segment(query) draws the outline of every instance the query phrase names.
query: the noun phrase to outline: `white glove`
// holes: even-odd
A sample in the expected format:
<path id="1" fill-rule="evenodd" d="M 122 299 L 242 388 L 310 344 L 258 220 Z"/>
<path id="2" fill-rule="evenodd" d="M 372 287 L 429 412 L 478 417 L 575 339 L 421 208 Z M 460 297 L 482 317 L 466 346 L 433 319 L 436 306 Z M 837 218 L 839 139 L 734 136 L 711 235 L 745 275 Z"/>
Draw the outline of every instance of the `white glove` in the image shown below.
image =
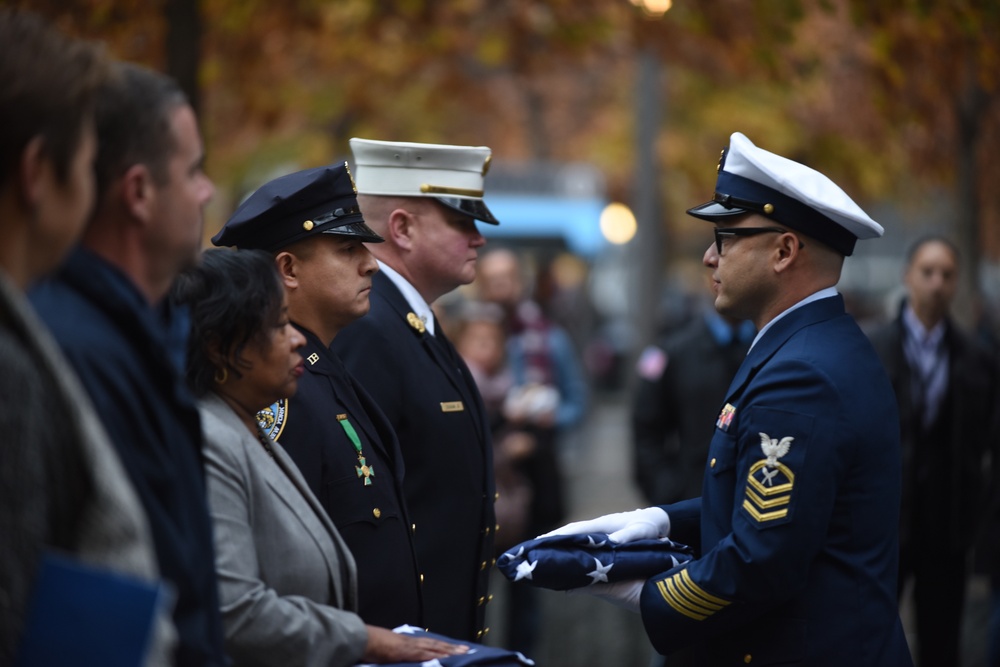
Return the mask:
<path id="1" fill-rule="evenodd" d="M 634 613 L 640 613 L 640 598 L 645 581 L 641 580 L 607 583 L 597 583 L 582 587 L 567 590 L 567 594 L 587 594 L 602 599 L 622 608 Z"/>
<path id="2" fill-rule="evenodd" d="M 538 537 L 593 533 L 607 533 L 613 542 L 623 543 L 646 539 L 656 539 L 669 536 L 670 522 L 668 514 L 658 506 L 625 512 L 609 514 L 590 520 L 573 522 Z"/>

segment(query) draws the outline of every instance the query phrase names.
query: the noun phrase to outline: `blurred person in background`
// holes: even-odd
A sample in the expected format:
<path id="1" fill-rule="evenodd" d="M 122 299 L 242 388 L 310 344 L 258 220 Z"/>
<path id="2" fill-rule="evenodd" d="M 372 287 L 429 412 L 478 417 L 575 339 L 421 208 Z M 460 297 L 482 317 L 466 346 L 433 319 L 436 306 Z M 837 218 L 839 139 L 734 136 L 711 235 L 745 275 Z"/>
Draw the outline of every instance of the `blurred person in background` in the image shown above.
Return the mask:
<path id="1" fill-rule="evenodd" d="M 502 312 L 493 304 L 470 301 L 463 304 L 452 323 L 452 333 L 457 351 L 467 365 L 482 396 L 493 439 L 494 465 L 498 496 L 495 505 L 498 524 L 502 525 L 502 531 L 498 531 L 494 543 L 497 554 L 529 536 L 530 503 L 532 496 L 531 485 L 520 463 L 531 455 L 535 445 L 533 435 L 508 421 L 505 410 L 514 385 L 514 378 L 506 359 L 506 335 Z"/>
<path id="2" fill-rule="evenodd" d="M 1000 667 L 1000 466 L 996 463 L 1000 458 L 1000 453 L 995 450 L 1000 447 L 1000 443 L 994 442 L 994 448 L 992 477 L 990 499 L 980 533 L 980 538 L 977 543 L 977 571 L 989 576 L 990 597 L 987 631 L 987 667 Z"/>
<path id="3" fill-rule="evenodd" d="M 712 431 L 713 419 L 722 405 L 728 385 L 742 362 L 756 332 L 751 321 L 733 319 L 718 313 L 710 303 L 705 303 L 691 321 L 665 335 L 660 342 L 645 349 L 636 364 L 637 379 L 632 404 L 632 440 L 634 449 L 633 476 L 648 503 L 660 505 L 701 496 L 702 475 Z M 714 297 L 715 284 L 707 272 L 706 282 Z"/>
<path id="4" fill-rule="evenodd" d="M 560 453 L 560 438 L 582 422 L 587 410 L 587 384 L 573 345 L 565 331 L 545 317 L 539 304 L 527 298 L 521 261 L 511 249 L 502 248 L 486 252 L 481 259 L 475 284 L 479 299 L 502 308 L 507 335 L 506 356 L 513 383 L 505 402 L 503 414 L 507 424 L 531 435 L 533 446 L 521 458 L 517 467 L 527 479 L 532 491 L 527 532 L 532 537 L 556 527 L 565 517 L 564 484 Z M 511 586 L 508 610 L 509 646 L 530 653 L 534 647 L 539 626 L 537 592 L 533 587 Z"/>
<path id="5" fill-rule="evenodd" d="M 503 312 L 495 303 L 467 302 L 459 311 L 453 334 L 457 351 L 466 363 L 481 393 L 491 427 L 497 495 L 495 506 L 497 522 L 501 527 L 497 532 L 494 544 L 496 554 L 538 534 L 534 529 L 533 506 L 537 491 L 532 482 L 537 443 L 533 430 L 521 416 L 531 411 L 531 406 L 524 404 L 533 398 L 524 392 L 515 393 L 515 380 L 506 358 L 507 335 Z M 535 605 L 527 606 L 521 600 L 534 596 L 532 592 L 525 593 L 523 586 L 512 586 L 504 579 L 507 596 L 503 613 L 506 620 L 507 636 L 497 640 L 502 644 L 528 654 L 532 652 L 534 636 L 540 623 Z M 546 411 L 551 409 L 553 396 L 539 395 Z M 509 418 L 510 413 L 517 416 L 516 422 Z"/>
<path id="6" fill-rule="evenodd" d="M 226 665 L 215 575 L 211 525 L 207 507 L 201 455 L 202 441 L 198 409 L 180 374 L 174 315 L 164 298 L 178 272 L 196 263 L 202 246 L 202 211 L 215 189 L 203 170 L 204 150 L 193 110 L 176 84 L 169 78 L 133 64 L 118 63 L 115 75 L 100 91 L 96 114 L 98 148 L 96 161 L 97 203 L 80 242 L 52 279 L 39 285 L 31 294 L 32 301 L 77 372 L 117 450 L 149 518 L 160 571 L 177 596 L 172 616 L 178 631 L 177 665 Z"/>
<path id="7" fill-rule="evenodd" d="M 920 667 L 960 665 L 960 638 L 971 547 L 986 516 L 984 457 L 1000 436 L 997 427 L 997 406 L 1000 399 L 1000 372 L 994 357 L 951 319 L 950 310 L 957 289 L 960 260 L 955 244 L 940 235 L 918 239 L 908 251 L 903 281 L 907 292 L 896 320 L 870 333 L 871 339 L 891 379 L 899 405 L 903 479 L 900 525 L 900 597 L 908 582 L 912 581 L 917 634 L 916 661 Z M 929 536 L 935 538 L 935 549 L 926 548 Z"/>
<path id="8" fill-rule="evenodd" d="M 489 632 L 484 624 L 495 529 L 493 456 L 488 419 L 472 376 L 435 318 L 430 306 L 441 296 L 474 279 L 478 250 L 485 242 L 476 221 L 498 224 L 483 200 L 484 179 L 491 155 L 489 148 L 350 139 L 355 162 L 358 199 L 365 222 L 386 241 L 368 246 L 381 268 L 372 278 L 371 309 L 368 315 L 341 330 L 331 348 L 375 400 L 396 431 L 405 464 L 404 491 L 413 522 L 413 535 L 421 571 L 425 626 L 433 632 L 474 641 Z"/>
<path id="9" fill-rule="evenodd" d="M 80 236 L 94 203 L 93 159 L 97 148 L 93 114 L 97 92 L 110 75 L 109 61 L 97 45 L 65 37 L 34 14 L 0 8 L 0 202 L 0 227 L 5 241 L 0 249 L 0 427 L 4 440 L 0 472 L 0 664 L 13 664 L 25 631 L 26 616 L 44 553 L 70 555 L 88 564 L 153 582 L 158 574 L 147 520 L 134 490 L 83 389 L 51 337 L 25 298 L 24 291 L 54 268 Z M 146 664 L 167 664 L 169 624 L 148 651 Z M 115 641 L 110 636 L 97 639 L 101 642 Z"/>
<path id="10" fill-rule="evenodd" d="M 268 181 L 247 198 L 212 241 L 217 244 L 259 249 L 271 252 L 289 295 L 289 318 L 306 342 L 301 351 L 307 363 L 296 394 L 280 397 L 269 407 L 261 406 L 261 420 L 268 424 L 267 434 L 285 448 L 357 561 L 358 613 L 369 624 L 392 628 L 404 624 L 423 625 L 421 581 L 403 489 L 403 463 L 397 438 L 379 407 L 329 347 L 345 327 L 369 311 L 369 293 L 377 264 L 364 243 L 380 243 L 382 239 L 366 225 L 359 211 L 353 181 L 345 163 L 299 171 Z"/>
<path id="11" fill-rule="evenodd" d="M 368 624 L 358 615 L 358 584 L 355 559 L 297 467 L 279 443 L 272 440 L 258 419 L 258 412 L 282 398 L 294 395 L 306 366 L 301 351 L 307 339 L 291 321 L 288 299 L 272 255 L 260 250 L 208 250 L 199 266 L 183 274 L 175 287 L 174 298 L 191 309 L 192 332 L 189 339 L 186 377 L 199 402 L 204 433 L 208 494 L 214 526 L 222 614 L 225 626 L 227 651 L 237 665 L 344 667 L 358 663 L 421 662 L 465 652 L 466 647 L 423 637 L 411 637 Z"/>

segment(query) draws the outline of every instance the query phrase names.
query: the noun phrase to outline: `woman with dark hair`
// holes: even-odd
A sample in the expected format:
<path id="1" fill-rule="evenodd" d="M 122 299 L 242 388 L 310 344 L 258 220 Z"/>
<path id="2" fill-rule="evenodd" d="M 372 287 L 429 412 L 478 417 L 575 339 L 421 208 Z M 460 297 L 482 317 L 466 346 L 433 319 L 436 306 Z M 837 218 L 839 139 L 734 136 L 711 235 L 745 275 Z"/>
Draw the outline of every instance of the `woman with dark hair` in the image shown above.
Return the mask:
<path id="1" fill-rule="evenodd" d="M 228 653 L 237 665 L 352 665 L 358 662 L 422 662 L 461 652 L 466 648 L 424 637 L 409 637 L 366 624 L 357 614 L 356 563 L 333 524 L 282 447 L 265 433 L 257 417 L 258 410 L 294 393 L 304 369 L 299 349 L 306 340 L 288 320 L 287 298 L 270 254 L 255 250 L 207 250 L 200 265 L 182 274 L 174 288 L 174 302 L 189 307 L 192 326 L 185 376 L 200 400 L 209 504 L 214 525 L 219 593 Z"/>

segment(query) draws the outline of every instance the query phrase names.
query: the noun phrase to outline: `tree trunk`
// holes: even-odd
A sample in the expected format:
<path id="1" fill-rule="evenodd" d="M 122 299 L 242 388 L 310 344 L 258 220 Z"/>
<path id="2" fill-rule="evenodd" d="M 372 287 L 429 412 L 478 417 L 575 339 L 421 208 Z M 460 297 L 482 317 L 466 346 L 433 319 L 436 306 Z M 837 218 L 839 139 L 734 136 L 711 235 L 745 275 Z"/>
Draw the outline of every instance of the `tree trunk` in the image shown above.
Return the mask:
<path id="1" fill-rule="evenodd" d="M 980 212 L 977 159 L 977 150 L 981 132 L 984 95 L 975 78 L 974 69 L 970 61 L 964 93 L 959 100 L 957 111 L 958 140 L 956 144 L 956 210 L 955 231 L 956 243 L 962 258 L 957 295 L 953 314 L 964 327 L 975 327 L 981 297 L 979 286 L 980 281 L 981 243 L 979 224 Z"/>
<path id="2" fill-rule="evenodd" d="M 664 236 L 660 190 L 661 181 L 659 161 L 657 153 L 657 138 L 662 128 L 663 105 L 662 96 L 662 69 L 657 54 L 649 45 L 644 45 L 638 54 L 636 92 L 636 148 L 634 208 L 637 224 L 637 235 L 631 243 L 635 253 L 633 285 L 636 298 L 634 302 L 635 310 L 633 318 L 636 350 L 640 350 L 655 338 L 657 308 L 662 294 L 664 270 L 663 263 L 663 240 Z"/>
<path id="3" fill-rule="evenodd" d="M 200 94 L 198 82 L 198 75 L 202 29 L 201 19 L 199 11 L 199 0 L 167 0 L 163 9 L 167 27 L 166 41 L 167 73 L 176 80 L 187 96 L 192 107 L 197 114 L 200 108 Z"/>

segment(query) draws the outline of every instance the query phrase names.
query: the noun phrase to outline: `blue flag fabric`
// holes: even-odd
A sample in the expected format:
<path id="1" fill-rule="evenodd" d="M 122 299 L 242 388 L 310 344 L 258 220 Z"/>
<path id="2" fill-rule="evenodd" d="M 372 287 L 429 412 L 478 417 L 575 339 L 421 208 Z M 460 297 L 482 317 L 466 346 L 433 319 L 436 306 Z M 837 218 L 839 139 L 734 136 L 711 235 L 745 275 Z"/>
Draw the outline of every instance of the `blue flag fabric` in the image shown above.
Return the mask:
<path id="1" fill-rule="evenodd" d="M 469 651 L 464 654 L 421 662 L 390 663 L 379 667 L 476 667 L 480 666 L 499 667 L 518 667 L 535 665 L 534 661 L 515 651 L 495 647 L 491 647 L 466 641 L 461 641 L 445 636 L 425 631 L 414 626 L 404 625 L 393 629 L 395 633 L 411 635 L 417 637 L 426 637 L 454 644 L 461 644 L 469 647 Z M 375 667 L 375 665 L 360 664 L 355 667 Z"/>
<path id="2" fill-rule="evenodd" d="M 599 582 L 608 583 L 650 578 L 693 559 L 692 547 L 666 539 L 652 539 L 623 543 L 612 542 L 605 533 L 591 533 L 545 537 L 528 540 L 504 552 L 497 560 L 497 568 L 512 582 L 522 581 L 534 586 L 556 590 L 566 590 L 583 587 Z"/>

